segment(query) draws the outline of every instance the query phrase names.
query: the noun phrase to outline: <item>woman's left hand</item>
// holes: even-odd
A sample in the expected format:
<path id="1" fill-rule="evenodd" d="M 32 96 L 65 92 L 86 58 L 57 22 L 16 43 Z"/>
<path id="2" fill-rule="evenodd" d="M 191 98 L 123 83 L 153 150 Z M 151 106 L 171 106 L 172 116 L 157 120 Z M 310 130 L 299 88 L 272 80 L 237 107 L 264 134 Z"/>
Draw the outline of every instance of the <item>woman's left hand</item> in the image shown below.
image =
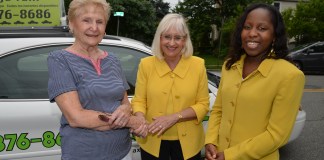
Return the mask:
<path id="1" fill-rule="evenodd" d="M 216 160 L 225 160 L 225 157 L 224 152 L 218 152 L 216 156 Z"/>
<path id="2" fill-rule="evenodd" d="M 125 127 L 129 120 L 132 112 L 132 109 L 130 105 L 124 104 L 122 105 L 121 105 L 112 113 L 110 118 L 109 119 L 109 124 L 114 126 L 115 130 L 117 128 L 121 128 Z"/>
<path id="3" fill-rule="evenodd" d="M 148 131 L 153 134 L 157 133 L 158 131 L 158 136 L 162 135 L 164 131 L 165 131 L 171 127 L 178 122 L 179 119 L 177 115 L 173 114 L 169 115 L 163 116 L 153 118 L 153 122 L 148 126 Z"/>

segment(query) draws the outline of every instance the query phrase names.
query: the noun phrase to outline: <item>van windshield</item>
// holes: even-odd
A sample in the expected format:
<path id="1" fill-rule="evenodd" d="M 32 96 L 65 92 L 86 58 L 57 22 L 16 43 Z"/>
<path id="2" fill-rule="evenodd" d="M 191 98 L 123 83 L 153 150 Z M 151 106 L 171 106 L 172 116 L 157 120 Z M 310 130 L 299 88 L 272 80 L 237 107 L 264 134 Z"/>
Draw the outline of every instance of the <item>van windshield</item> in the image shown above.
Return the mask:
<path id="1" fill-rule="evenodd" d="M 299 45 L 290 50 L 290 52 L 293 52 L 307 47 L 312 44 L 314 43 L 305 43 L 307 44 Z"/>

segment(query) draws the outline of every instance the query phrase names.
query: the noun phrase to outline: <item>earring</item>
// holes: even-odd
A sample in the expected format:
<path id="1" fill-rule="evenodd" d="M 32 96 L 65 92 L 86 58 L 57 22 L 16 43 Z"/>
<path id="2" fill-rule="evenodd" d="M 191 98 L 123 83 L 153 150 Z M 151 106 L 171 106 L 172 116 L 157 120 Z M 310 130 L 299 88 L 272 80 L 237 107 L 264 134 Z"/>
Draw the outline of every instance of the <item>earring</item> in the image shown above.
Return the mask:
<path id="1" fill-rule="evenodd" d="M 272 46 L 270 51 L 268 55 L 270 57 L 275 55 L 274 47 L 274 43 L 272 43 Z"/>

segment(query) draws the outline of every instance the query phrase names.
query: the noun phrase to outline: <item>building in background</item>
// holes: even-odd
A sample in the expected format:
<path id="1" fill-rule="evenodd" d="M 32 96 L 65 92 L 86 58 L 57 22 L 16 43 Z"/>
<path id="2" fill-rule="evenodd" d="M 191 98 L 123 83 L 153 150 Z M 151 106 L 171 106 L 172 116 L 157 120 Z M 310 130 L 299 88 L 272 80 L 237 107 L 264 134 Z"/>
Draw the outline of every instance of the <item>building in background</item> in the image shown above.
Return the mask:
<path id="1" fill-rule="evenodd" d="M 297 4 L 299 0 L 283 0 L 279 1 L 274 1 L 273 5 L 281 12 L 282 12 L 287 9 L 290 8 L 295 9 Z"/>

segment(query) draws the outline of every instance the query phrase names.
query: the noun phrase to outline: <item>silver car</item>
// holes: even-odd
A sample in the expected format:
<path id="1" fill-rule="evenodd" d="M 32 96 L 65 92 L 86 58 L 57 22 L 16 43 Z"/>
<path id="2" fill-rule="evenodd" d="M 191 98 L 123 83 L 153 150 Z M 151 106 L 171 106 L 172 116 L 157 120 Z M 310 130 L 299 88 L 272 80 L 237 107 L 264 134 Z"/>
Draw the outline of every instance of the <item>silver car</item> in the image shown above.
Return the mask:
<path id="1" fill-rule="evenodd" d="M 50 51 L 66 48 L 74 42 L 74 38 L 64 31 L 53 29 L 49 30 L 37 30 L 37 32 L 28 30 L 19 30 L 7 32 L 0 30 L 0 110 L 0 160 L 8 159 L 31 160 L 59 160 L 61 155 L 60 145 L 61 145 L 59 129 L 61 113 L 56 103 L 50 103 L 48 98 L 47 89 L 48 74 L 47 65 L 47 56 Z M 124 73 L 131 88 L 128 92 L 130 100 L 134 94 L 137 69 L 140 59 L 152 55 L 149 47 L 138 41 L 126 38 L 113 36 L 106 36 L 100 44 L 101 48 L 118 56 L 121 62 Z M 208 73 L 210 97 L 210 108 L 215 101 L 219 77 L 214 74 Z M 305 112 L 301 109 L 296 120 L 294 131 L 291 136 L 290 141 L 296 139 L 302 131 L 306 118 Z M 134 160 L 140 160 L 140 150 L 135 140 L 133 140 L 132 149 Z M 203 122 L 206 129 L 208 121 L 208 114 Z"/>

